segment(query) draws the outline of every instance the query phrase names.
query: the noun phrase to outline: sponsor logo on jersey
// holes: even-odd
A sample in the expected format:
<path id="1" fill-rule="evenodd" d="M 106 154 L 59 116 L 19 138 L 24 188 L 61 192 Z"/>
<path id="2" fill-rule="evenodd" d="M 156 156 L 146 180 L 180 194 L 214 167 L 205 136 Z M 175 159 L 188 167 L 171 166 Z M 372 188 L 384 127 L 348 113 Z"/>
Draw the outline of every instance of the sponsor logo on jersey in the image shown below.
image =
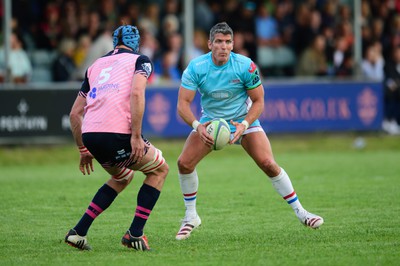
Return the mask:
<path id="1" fill-rule="evenodd" d="M 116 160 L 125 159 L 129 157 L 131 153 L 129 151 L 128 153 L 123 149 L 117 151 L 117 155 L 115 157 Z"/>
<path id="2" fill-rule="evenodd" d="M 147 76 L 151 76 L 150 75 L 152 71 L 152 68 L 151 63 L 144 63 L 143 62 L 142 67 L 145 72 L 146 70 Z"/>
<path id="3" fill-rule="evenodd" d="M 89 97 L 95 99 L 97 95 L 97 89 L 95 86 L 89 93 Z"/>
<path id="4" fill-rule="evenodd" d="M 216 90 L 218 91 L 213 91 L 209 93 L 209 96 L 216 100 L 227 99 L 231 98 L 233 95 L 231 91 L 225 90 Z"/>
<path id="5" fill-rule="evenodd" d="M 252 61 L 248 70 L 251 74 L 252 73 L 256 71 L 257 69 L 257 67 L 255 63 L 253 62 Z"/>
<path id="6" fill-rule="evenodd" d="M 252 84 L 253 85 L 257 84 L 260 80 L 260 78 L 258 74 L 258 70 L 256 70 L 253 75 Z"/>
<path id="7" fill-rule="evenodd" d="M 115 84 L 111 83 L 112 84 L 105 84 L 99 87 L 94 87 L 89 93 L 89 97 L 94 99 L 99 95 L 106 93 L 119 92 L 119 84 Z"/>

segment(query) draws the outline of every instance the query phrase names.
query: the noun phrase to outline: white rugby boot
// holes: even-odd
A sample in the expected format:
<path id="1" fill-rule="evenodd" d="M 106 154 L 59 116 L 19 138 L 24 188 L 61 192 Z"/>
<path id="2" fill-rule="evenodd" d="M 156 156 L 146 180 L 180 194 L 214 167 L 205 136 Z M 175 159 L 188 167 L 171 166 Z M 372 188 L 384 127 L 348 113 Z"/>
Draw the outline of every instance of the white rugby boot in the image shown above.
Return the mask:
<path id="1" fill-rule="evenodd" d="M 192 218 L 193 217 L 187 217 L 185 216 L 182 220 L 181 226 L 176 236 L 176 240 L 183 240 L 189 238 L 193 230 L 197 229 L 201 224 L 201 220 L 199 216 L 197 214 L 196 217 Z"/>
<path id="2" fill-rule="evenodd" d="M 65 238 L 65 242 L 69 245 L 76 248 L 83 250 L 91 250 L 91 248 L 88 244 L 87 237 L 78 235 L 76 231 L 74 229 L 70 229 L 68 233 L 66 234 Z"/>
<path id="3" fill-rule="evenodd" d="M 323 218 L 317 215 L 311 213 L 305 210 L 298 210 L 297 209 L 296 214 L 301 223 L 308 227 L 312 228 L 313 229 L 318 229 L 324 222 Z"/>

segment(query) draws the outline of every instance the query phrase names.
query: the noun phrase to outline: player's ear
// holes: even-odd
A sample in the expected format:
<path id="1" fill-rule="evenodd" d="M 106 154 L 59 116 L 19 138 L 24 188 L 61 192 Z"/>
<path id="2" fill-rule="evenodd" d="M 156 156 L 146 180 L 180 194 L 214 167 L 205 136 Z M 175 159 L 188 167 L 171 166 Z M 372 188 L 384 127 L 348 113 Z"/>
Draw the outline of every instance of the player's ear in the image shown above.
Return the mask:
<path id="1" fill-rule="evenodd" d="M 212 43 L 209 39 L 208 41 L 208 46 L 209 50 L 212 50 Z"/>

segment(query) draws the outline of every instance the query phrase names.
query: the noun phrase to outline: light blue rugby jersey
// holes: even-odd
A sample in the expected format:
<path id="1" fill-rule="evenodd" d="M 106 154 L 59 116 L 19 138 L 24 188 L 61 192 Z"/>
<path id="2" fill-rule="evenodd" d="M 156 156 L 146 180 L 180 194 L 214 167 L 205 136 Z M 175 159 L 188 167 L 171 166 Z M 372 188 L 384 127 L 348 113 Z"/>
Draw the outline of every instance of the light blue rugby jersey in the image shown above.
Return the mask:
<path id="1" fill-rule="evenodd" d="M 260 85 L 261 81 L 257 67 L 249 58 L 242 55 L 231 52 L 229 61 L 222 66 L 218 66 L 213 63 L 211 52 L 210 52 L 192 60 L 183 73 L 181 86 L 192 91 L 198 90 L 201 95 L 202 114 L 201 123 L 214 118 L 223 118 L 229 122 L 231 119 L 236 120 L 244 119 L 251 105 L 251 101 L 246 92 L 248 90 L 253 89 Z"/>

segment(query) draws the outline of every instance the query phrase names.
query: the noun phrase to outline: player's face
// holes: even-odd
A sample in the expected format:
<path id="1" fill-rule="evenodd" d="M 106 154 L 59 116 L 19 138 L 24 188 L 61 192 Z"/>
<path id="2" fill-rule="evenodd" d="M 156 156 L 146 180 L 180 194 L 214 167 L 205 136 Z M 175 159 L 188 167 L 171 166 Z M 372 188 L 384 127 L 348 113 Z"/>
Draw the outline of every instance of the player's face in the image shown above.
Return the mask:
<path id="1" fill-rule="evenodd" d="M 222 65 L 226 63 L 229 60 L 230 54 L 233 48 L 233 41 L 230 34 L 225 35 L 221 33 L 217 33 L 214 37 L 214 42 L 208 41 L 208 47 L 212 52 L 212 56 L 213 62 L 217 65 Z"/>

